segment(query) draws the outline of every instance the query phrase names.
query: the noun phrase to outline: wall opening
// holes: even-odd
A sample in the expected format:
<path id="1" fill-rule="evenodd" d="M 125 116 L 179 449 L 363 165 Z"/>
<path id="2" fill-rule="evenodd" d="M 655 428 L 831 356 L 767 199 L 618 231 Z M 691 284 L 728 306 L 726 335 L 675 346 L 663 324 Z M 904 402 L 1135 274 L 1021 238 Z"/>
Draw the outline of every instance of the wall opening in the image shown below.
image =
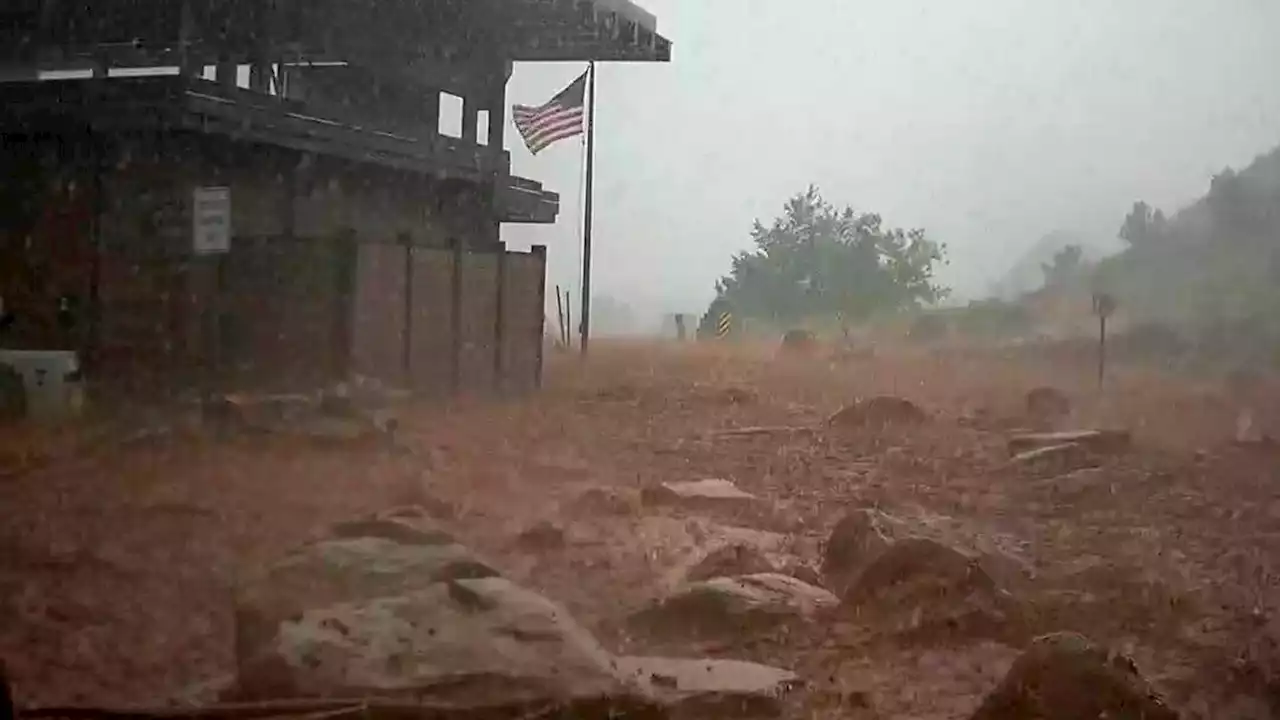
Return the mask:
<path id="1" fill-rule="evenodd" d="M 446 92 L 440 92 L 439 133 L 456 138 L 461 138 L 463 121 L 463 98 Z"/>

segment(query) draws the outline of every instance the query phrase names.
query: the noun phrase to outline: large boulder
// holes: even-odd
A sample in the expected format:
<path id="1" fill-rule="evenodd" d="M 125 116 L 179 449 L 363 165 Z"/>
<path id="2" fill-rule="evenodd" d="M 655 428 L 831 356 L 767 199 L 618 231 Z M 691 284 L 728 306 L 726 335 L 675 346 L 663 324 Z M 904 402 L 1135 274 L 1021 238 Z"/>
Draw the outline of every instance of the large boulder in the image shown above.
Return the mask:
<path id="1" fill-rule="evenodd" d="M 828 418 L 828 426 L 839 429 L 881 429 L 891 427 L 917 426 L 928 421 L 928 414 L 913 402 L 903 398 L 892 396 L 875 396 L 863 399 L 846 406 Z"/>
<path id="2" fill-rule="evenodd" d="M 390 596 L 421 589 L 435 582 L 498 575 L 497 571 L 477 557 L 434 523 L 422 508 L 405 508 L 334 526 L 325 537 L 294 550 L 241 584 L 237 597 L 236 652 L 242 663 L 276 638 L 280 624 L 311 609 Z"/>
<path id="3" fill-rule="evenodd" d="M 628 695 L 634 690 L 612 665 L 612 657 L 559 605 L 502 577 L 432 522 L 424 509 L 406 508 L 335 526 L 326 537 L 292 552 L 241 587 L 237 605 L 238 699 L 321 696 L 361 696 L 402 692 L 465 703 Z"/>
<path id="4" fill-rule="evenodd" d="M 982 557 L 968 554 L 933 540 L 920 538 L 906 538 L 893 544 L 870 563 L 844 591 L 841 598 L 844 614 L 855 618 L 878 635 L 890 635 L 902 641 L 916 640 L 930 643 L 955 639 L 992 639 L 1014 643 L 1025 641 L 1027 630 L 1022 610 L 1011 593 L 1004 589 L 984 564 Z"/>
<path id="5" fill-rule="evenodd" d="M 886 520 L 884 515 L 873 509 L 859 509 L 848 513 L 839 520 L 832 530 L 823 548 L 821 573 L 825 586 L 838 596 L 843 595 L 850 583 L 854 581 L 864 568 L 880 556 L 892 544 L 892 536 L 886 528 Z"/>
<path id="6" fill-rule="evenodd" d="M 824 589 L 810 585 L 796 578 L 776 573 L 762 573 L 733 577 L 720 577 L 689 583 L 671 595 L 631 616 L 628 624 L 632 631 L 657 639 L 682 638 L 701 640 L 712 639 L 737 639 L 774 631 L 782 626 L 811 619 L 821 610 L 836 606 L 837 598 Z"/>
<path id="7" fill-rule="evenodd" d="M 363 696 L 401 692 L 466 703 L 490 699 L 497 692 L 507 701 L 625 694 L 624 682 L 611 665 L 612 657 L 557 604 L 500 576 L 430 583 L 424 587 L 393 595 L 311 609 L 278 625 L 276 638 L 241 667 L 241 690 L 246 698 Z"/>
<path id="8" fill-rule="evenodd" d="M 639 495 L 626 489 L 608 486 L 589 486 L 560 504 L 560 511 L 566 517 L 576 520 L 606 519 L 612 522 L 617 518 L 631 517 L 638 514 L 640 507 Z"/>
<path id="9" fill-rule="evenodd" d="M 685 574 L 685 580 L 695 582 L 714 578 L 777 572 L 779 568 L 774 564 L 760 548 L 744 543 L 735 543 L 719 547 L 709 552 L 696 562 Z"/>
<path id="10" fill-rule="evenodd" d="M 816 355 L 820 344 L 816 335 L 811 331 L 803 329 L 791 329 L 784 334 L 781 343 L 780 350 L 783 355 L 806 357 Z"/>
<path id="11" fill-rule="evenodd" d="M 1025 409 L 1028 420 L 1041 427 L 1053 425 L 1063 420 L 1070 415 L 1072 409 L 1070 399 L 1064 392 L 1053 387 L 1039 386 L 1028 391 L 1025 396 Z"/>
<path id="12" fill-rule="evenodd" d="M 230 393 L 213 398 L 203 404 L 204 419 L 220 433 L 270 434 L 300 439 L 326 446 L 344 447 L 349 446 L 394 447 L 394 435 L 399 423 L 389 406 L 391 398 L 376 406 L 370 401 L 372 389 L 353 390 L 351 385 L 345 384 L 336 389 L 314 394 L 274 394 Z"/>
<path id="13" fill-rule="evenodd" d="M 692 581 L 773 572 L 797 576 L 805 562 L 796 553 L 801 551 L 794 538 L 785 534 L 736 525 L 723 524 L 702 516 L 676 517 L 665 514 L 656 514 L 640 518 L 624 536 L 612 538 L 619 555 L 635 557 L 661 576 L 659 584 L 665 593 L 674 592 Z"/>
<path id="14" fill-rule="evenodd" d="M 1082 636 L 1071 633 L 1057 633 L 1035 639 L 1027 650 L 1013 665 L 997 688 L 987 695 L 970 720 L 1077 720 L 1083 718 L 1109 718 L 1115 720 L 1177 720 L 1178 716 L 1144 680 L 1131 660 L 1096 646 Z"/>

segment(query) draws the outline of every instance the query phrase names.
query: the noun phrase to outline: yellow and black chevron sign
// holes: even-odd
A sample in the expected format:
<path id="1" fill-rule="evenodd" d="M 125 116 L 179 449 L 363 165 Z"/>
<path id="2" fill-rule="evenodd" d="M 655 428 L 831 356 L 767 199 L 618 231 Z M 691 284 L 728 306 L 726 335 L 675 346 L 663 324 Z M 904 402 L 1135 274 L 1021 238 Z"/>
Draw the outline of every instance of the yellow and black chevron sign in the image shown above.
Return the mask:
<path id="1" fill-rule="evenodd" d="M 719 316 L 717 323 L 717 337 L 723 338 L 730 334 L 732 327 L 732 314 L 728 312 L 722 312 Z"/>

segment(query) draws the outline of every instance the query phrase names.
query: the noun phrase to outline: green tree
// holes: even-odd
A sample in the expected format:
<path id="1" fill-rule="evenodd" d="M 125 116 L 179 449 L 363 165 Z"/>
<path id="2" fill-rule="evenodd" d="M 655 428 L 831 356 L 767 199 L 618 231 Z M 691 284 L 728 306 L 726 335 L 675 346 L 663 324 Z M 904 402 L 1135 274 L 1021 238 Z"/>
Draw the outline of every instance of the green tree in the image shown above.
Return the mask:
<path id="1" fill-rule="evenodd" d="M 733 313 L 733 309 L 726 298 L 722 294 L 718 294 L 712 302 L 700 320 L 696 333 L 697 340 L 714 340 L 718 335 L 717 331 L 720 315 L 725 312 Z"/>
<path id="2" fill-rule="evenodd" d="M 1084 267 L 1084 258 L 1082 246 L 1075 244 L 1065 246 L 1055 253 L 1050 263 L 1041 263 L 1045 287 L 1060 287 L 1080 276 Z"/>
<path id="3" fill-rule="evenodd" d="M 767 227 L 757 219 L 750 234 L 755 248 L 733 257 L 729 274 L 717 282 L 717 294 L 744 317 L 764 319 L 780 324 L 792 324 L 808 317 L 829 317 L 844 320 L 860 320 L 875 312 L 907 309 L 936 302 L 947 292 L 934 281 L 935 268 L 945 261 L 945 247 L 927 237 L 924 230 L 887 228 L 878 214 L 858 213 L 848 206 L 839 209 L 824 200 L 817 186 L 811 186 L 786 201 L 782 214 Z"/>
<path id="4" fill-rule="evenodd" d="M 1133 204 L 1131 211 L 1125 218 L 1117 235 L 1135 248 L 1148 246 L 1156 242 L 1166 234 L 1167 228 L 1167 222 L 1162 210 L 1153 208 L 1144 201 L 1138 201 Z"/>
<path id="5" fill-rule="evenodd" d="M 1268 245 L 1280 220 L 1280 188 L 1270 190 L 1236 172 L 1228 167 L 1212 178 L 1206 199 L 1213 223 L 1215 237 L 1239 242 L 1251 238 L 1262 238 Z"/>

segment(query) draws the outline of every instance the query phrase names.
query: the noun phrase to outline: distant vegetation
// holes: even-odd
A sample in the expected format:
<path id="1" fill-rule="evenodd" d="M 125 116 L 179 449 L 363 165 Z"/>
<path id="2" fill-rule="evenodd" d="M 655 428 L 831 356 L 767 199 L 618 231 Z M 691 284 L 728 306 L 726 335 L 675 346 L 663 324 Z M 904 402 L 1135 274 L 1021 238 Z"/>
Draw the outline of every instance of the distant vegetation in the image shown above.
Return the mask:
<path id="1" fill-rule="evenodd" d="M 909 310 L 937 302 L 947 291 L 935 281 L 935 269 L 945 261 L 945 247 L 927 237 L 923 229 L 906 230 L 887 227 L 879 214 L 857 212 L 849 206 L 838 208 L 824 200 L 818 188 L 811 186 L 787 200 L 782 214 L 768 226 L 757 220 L 750 234 L 755 248 L 735 255 L 729 274 L 718 281 L 716 306 L 728 306 L 736 317 L 779 329 L 805 324 L 857 323 L 875 316 Z"/>
<path id="2" fill-rule="evenodd" d="M 1065 261 L 1074 265 L 1073 269 L 1086 274 L 1100 258 L 1108 252 L 1072 232 L 1055 230 L 1041 237 L 1033 246 L 1023 253 L 999 279 L 992 283 L 989 289 L 989 297 L 1009 301 L 1016 301 L 1024 295 L 1044 288 L 1046 281 L 1046 266 L 1054 266 Z M 1065 255 L 1060 255 L 1068 248 L 1076 248 Z"/>
<path id="3" fill-rule="evenodd" d="M 717 283 L 716 308 L 730 307 L 736 318 L 775 330 L 802 325 L 825 330 L 886 318 L 904 318 L 909 336 L 926 341 L 955 334 L 993 340 L 1044 335 L 1066 337 L 1090 326 L 1090 294 L 1105 290 L 1119 300 L 1116 349 L 1134 345 L 1133 355 L 1175 354 L 1198 363 L 1280 367 L 1280 151 L 1279 147 L 1238 172 L 1229 168 L 1214 176 L 1204 197 L 1172 215 L 1141 200 L 1116 224 L 1122 251 L 1100 259 L 1098 249 L 1065 232 L 1053 232 L 1041 239 L 992 290 L 992 298 L 957 308 L 936 308 L 947 291 L 935 282 L 935 270 L 945 262 L 945 248 L 921 231 L 887 228 L 879 215 L 834 207 L 812 186 L 791 198 L 769 226 L 757 221 L 751 235 L 755 247 L 734 257 L 730 272 Z"/>
<path id="4" fill-rule="evenodd" d="M 1228 168 L 1213 178 L 1204 197 L 1169 218 L 1144 202 L 1136 202 L 1117 230 L 1127 246 L 1122 252 L 1099 263 L 1093 281 L 1119 298 L 1121 309 L 1135 323 L 1163 325 L 1190 341 L 1200 354 L 1235 363 L 1280 367 L 1280 147 L 1238 172 Z"/>

